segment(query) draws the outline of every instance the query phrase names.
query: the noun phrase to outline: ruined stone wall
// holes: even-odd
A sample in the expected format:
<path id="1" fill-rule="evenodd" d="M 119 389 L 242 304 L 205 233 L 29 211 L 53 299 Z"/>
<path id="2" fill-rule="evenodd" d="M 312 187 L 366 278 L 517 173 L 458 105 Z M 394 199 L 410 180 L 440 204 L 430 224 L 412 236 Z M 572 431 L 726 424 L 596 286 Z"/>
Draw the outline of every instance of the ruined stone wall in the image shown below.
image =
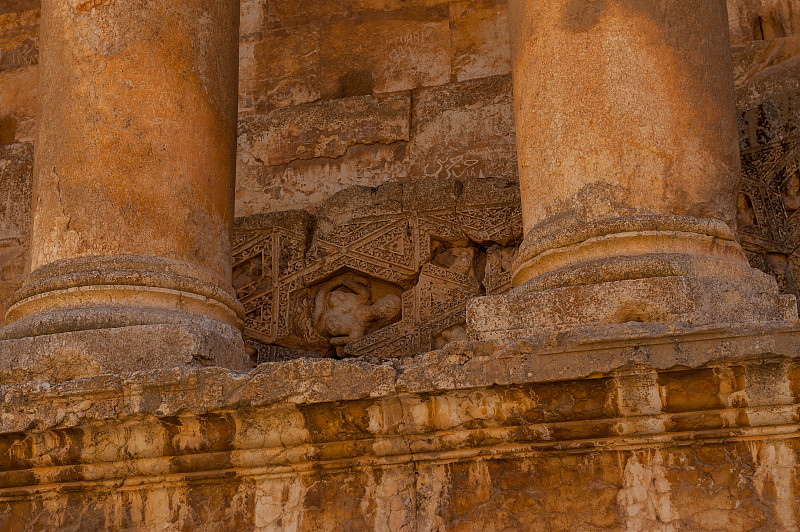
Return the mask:
<path id="1" fill-rule="evenodd" d="M 38 72 L 38 55 L 37 38 L 39 19 L 39 0 L 11 0 L 0 3 L 0 312 L 5 313 L 5 304 L 13 293 L 21 286 L 25 276 L 25 258 L 28 246 L 33 166 L 33 145 L 35 130 L 35 109 Z"/>
<path id="2" fill-rule="evenodd" d="M 510 259 L 522 233 L 515 175 L 503 4 L 490 1 L 384 0 L 272 0 L 243 3 L 238 212 L 236 242 L 234 280 L 251 325 L 276 349 L 317 349 L 322 355 L 359 356 L 356 360 L 301 359 L 263 364 L 249 372 L 212 368 L 103 373 L 74 362 L 82 350 L 31 368 L 11 362 L 0 374 L 0 530 L 672 530 L 798 529 L 800 397 L 799 322 L 705 325 L 629 322 L 562 330 L 538 329 L 522 340 L 460 341 L 463 304 L 476 295 L 500 293 L 508 286 Z M 739 203 L 740 235 L 754 262 L 776 275 L 788 291 L 793 286 L 799 212 L 797 13 L 791 0 L 731 4 L 745 181 Z M 0 229 L 3 297 L 23 279 L 33 150 L 37 2 L 8 0 L 0 6 L 0 120 Z M 103 346 L 114 353 L 114 338 L 137 331 L 103 332 Z M 151 355 L 125 338 L 129 359 Z"/>
<path id="3" fill-rule="evenodd" d="M 13 384 L 14 375 L 0 374 L 0 529 L 11 532 L 45 530 L 469 531 L 568 530 L 796 530 L 800 519 L 796 502 L 800 496 L 798 418 L 800 403 L 800 366 L 795 355 L 799 329 L 727 328 L 685 331 L 653 324 L 630 324 L 595 331 L 587 343 L 586 332 L 505 344 L 457 345 L 419 357 L 396 360 L 304 360 L 265 364 L 248 374 L 219 369 L 170 370 L 99 376 L 58 384 Z"/>
<path id="4" fill-rule="evenodd" d="M 514 181 L 516 173 L 506 0 L 340 0 L 321 2 L 314 0 L 242 0 L 240 62 L 240 112 L 236 204 L 237 217 L 301 208 L 313 212 L 336 193 L 352 185 L 374 186 L 420 178 L 462 180 L 496 177 Z M 785 291 L 797 293 L 800 265 L 797 249 L 800 220 L 800 178 L 798 174 L 798 129 L 800 110 L 800 10 L 792 0 L 728 0 L 736 75 L 745 179 L 739 205 L 740 235 L 754 265 L 776 276 Z M 6 233 L 0 243 L 0 302 L 22 282 L 35 124 L 39 0 L 5 0 L 0 7 L 0 169 Z"/>
<path id="5" fill-rule="evenodd" d="M 240 126 L 237 205 L 237 216 L 314 206 L 348 185 L 373 185 L 422 177 L 512 177 L 516 175 L 511 92 L 506 0 L 339 0 L 328 2 L 285 0 L 242 0 L 240 62 Z M 800 29 L 800 11 L 791 0 L 729 0 L 731 35 L 737 54 L 740 109 L 744 112 L 793 88 L 798 79 L 784 74 L 796 59 Z M 33 143 L 38 53 L 37 42 L 39 0 L 5 0 L 0 7 L 0 144 Z M 756 78 L 772 85 L 768 91 L 753 86 Z"/>
<path id="6" fill-rule="evenodd" d="M 506 0 L 433 0 L 406 2 L 393 0 L 279 1 L 245 0 L 242 11 L 240 128 L 237 197 L 237 216 L 260 212 L 313 207 L 350 184 L 371 186 L 422 177 L 514 177 L 516 172 Z"/>
<path id="7" fill-rule="evenodd" d="M 749 0 L 730 6 L 730 15 L 740 132 L 740 146 L 742 153 L 743 179 L 739 201 L 739 235 L 753 265 L 775 276 L 783 290 L 797 295 L 800 287 L 800 125 L 800 7 L 791 0 Z"/>

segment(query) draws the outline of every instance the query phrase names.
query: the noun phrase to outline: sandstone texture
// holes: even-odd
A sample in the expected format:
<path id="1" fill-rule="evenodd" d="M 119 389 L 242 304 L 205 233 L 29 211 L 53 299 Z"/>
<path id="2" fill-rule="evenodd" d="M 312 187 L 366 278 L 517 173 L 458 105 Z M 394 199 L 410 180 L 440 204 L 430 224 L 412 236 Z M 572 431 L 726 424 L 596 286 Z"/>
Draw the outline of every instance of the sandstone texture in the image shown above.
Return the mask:
<path id="1" fill-rule="evenodd" d="M 228 226 L 232 223 L 230 199 L 232 195 L 237 72 L 231 66 L 213 64 L 212 53 L 236 63 L 237 50 L 226 35 L 238 29 L 237 1 L 224 8 L 204 6 L 197 2 L 149 2 L 147 8 L 132 9 L 119 2 L 100 2 L 82 9 L 85 2 L 45 2 L 46 13 L 41 30 L 43 72 L 39 85 L 39 105 L 34 184 L 37 200 L 33 214 L 32 271 L 56 261 L 80 257 L 140 254 L 191 262 L 224 278 L 229 270 Z M 217 21 L 219 27 L 208 27 L 207 18 Z M 165 234 L 164 226 L 181 230 Z M 145 219 L 153 220 L 152 228 L 142 224 Z"/>

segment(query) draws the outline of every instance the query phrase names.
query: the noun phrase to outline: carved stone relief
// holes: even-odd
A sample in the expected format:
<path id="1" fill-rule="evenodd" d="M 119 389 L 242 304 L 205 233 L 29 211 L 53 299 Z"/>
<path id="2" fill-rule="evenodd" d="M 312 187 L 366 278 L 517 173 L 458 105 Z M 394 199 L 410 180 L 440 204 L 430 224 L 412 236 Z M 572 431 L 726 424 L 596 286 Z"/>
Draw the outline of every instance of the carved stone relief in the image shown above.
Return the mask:
<path id="1" fill-rule="evenodd" d="M 426 351 L 465 337 L 465 303 L 478 295 L 503 293 L 510 288 L 510 265 L 523 232 L 518 187 L 511 181 L 487 179 L 464 182 L 433 180 L 404 185 L 390 184 L 376 189 L 352 188 L 334 196 L 314 216 L 298 211 L 255 216 L 238 220 L 234 244 L 234 285 L 246 310 L 246 338 L 261 354 L 274 351 L 263 346 L 279 346 L 341 357 L 370 356 L 394 357 Z"/>
<path id="2" fill-rule="evenodd" d="M 797 277 L 797 254 L 800 247 L 800 137 L 792 137 L 786 140 L 744 151 L 742 155 L 743 176 L 738 205 L 739 235 L 752 265 L 776 277 L 783 291 L 797 294 L 800 281 Z"/>
<path id="3" fill-rule="evenodd" d="M 376 189 L 353 187 L 331 197 L 314 216 L 299 210 L 237 219 L 234 264 L 234 285 L 247 312 L 246 337 L 261 361 L 285 359 L 302 350 L 304 355 L 348 357 L 365 356 L 397 357 L 438 348 L 449 342 L 465 339 L 465 302 L 479 295 L 504 293 L 511 288 L 511 268 L 522 231 L 518 186 L 515 182 L 496 179 L 476 179 L 463 182 L 431 179 L 401 184 L 388 184 Z M 800 262 L 800 140 L 795 138 L 742 152 L 743 177 L 738 204 L 739 237 L 753 265 L 774 276 L 784 292 L 797 293 Z"/>

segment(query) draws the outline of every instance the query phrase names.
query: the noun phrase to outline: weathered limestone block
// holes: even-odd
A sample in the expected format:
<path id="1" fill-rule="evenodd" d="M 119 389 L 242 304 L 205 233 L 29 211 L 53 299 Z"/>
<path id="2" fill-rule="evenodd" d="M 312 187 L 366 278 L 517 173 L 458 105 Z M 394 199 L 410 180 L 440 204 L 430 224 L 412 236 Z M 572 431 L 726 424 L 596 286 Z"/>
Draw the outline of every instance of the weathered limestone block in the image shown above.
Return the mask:
<path id="1" fill-rule="evenodd" d="M 457 0 L 450 2 L 451 38 L 453 56 L 452 63 L 453 75 L 456 81 L 462 81 L 507 74 L 511 72 L 509 39 L 508 34 L 508 12 L 506 0 Z"/>
<path id="2" fill-rule="evenodd" d="M 242 356 L 242 349 L 235 348 L 241 341 L 241 336 L 208 320 L 200 323 L 184 324 L 171 324 L 163 316 L 155 316 L 167 324 L 150 324 L 79 331 L 0 341 L 0 382 L 18 382 L 39 381 L 60 382 L 89 377 L 94 375 L 130 373 L 146 368 L 190 368 L 214 366 L 245 370 L 251 367 Z"/>
<path id="3" fill-rule="evenodd" d="M 311 102 L 320 99 L 319 64 L 319 44 L 320 24 L 283 28 L 272 28 L 268 24 L 264 14 L 274 7 L 275 3 L 261 0 L 241 0 L 241 9 L 239 79 L 239 111 L 245 113 L 253 111 L 261 113 L 284 107 Z"/>
<path id="4" fill-rule="evenodd" d="M 800 268 L 798 262 L 800 251 L 800 216 L 798 199 L 800 193 L 800 78 L 800 42 L 796 36 L 768 41 L 758 41 L 733 47 L 739 115 L 740 145 L 742 152 L 743 179 L 740 190 L 738 209 L 739 235 L 752 265 L 776 277 L 782 290 L 800 296 Z"/>
<path id="5" fill-rule="evenodd" d="M 33 142 L 35 134 L 35 113 L 38 73 L 38 65 L 26 68 L 0 72 L 0 133 L 0 144 L 12 144 L 16 142 L 27 143 Z"/>
<path id="6" fill-rule="evenodd" d="M 350 185 L 376 186 L 385 182 L 404 179 L 407 175 L 406 143 L 409 139 L 411 96 L 408 92 L 389 96 L 361 96 L 277 110 L 265 115 L 244 116 L 239 123 L 237 198 L 237 216 L 244 216 L 293 208 L 305 208 L 319 203 L 334 193 Z"/>
<path id="7" fill-rule="evenodd" d="M 360 20 L 349 17 L 336 17 L 323 26 L 320 39 L 321 94 L 323 98 L 339 98 L 353 95 L 404 91 L 419 87 L 443 85 L 451 80 L 451 60 L 450 13 L 448 1 L 435 0 L 427 5 L 422 5 L 381 13 Z"/>
<path id="8" fill-rule="evenodd" d="M 777 278 L 781 290 L 796 294 L 800 283 L 800 272 L 790 260 L 800 250 L 800 139 L 791 136 L 787 141 L 766 144 L 743 152 L 743 181 L 740 197 L 739 213 L 740 223 L 739 235 L 753 265 Z"/>
<path id="9" fill-rule="evenodd" d="M 741 111 L 746 111 L 784 94 L 800 92 L 800 35 L 768 41 L 758 41 L 732 47 L 736 92 L 737 108 Z"/>
<path id="10" fill-rule="evenodd" d="M 40 337 L 31 341 L 42 350 L 31 358 L 57 356 L 49 346 L 61 343 L 41 336 L 131 326 L 173 325 L 194 327 L 196 332 L 230 345 L 223 359 L 237 369 L 248 365 L 239 334 L 241 308 L 231 287 L 230 240 L 233 218 L 236 105 L 238 2 L 155 2 L 132 6 L 126 3 L 46 0 L 42 5 L 41 50 L 38 127 L 34 173 L 34 202 L 29 258 L 29 276 L 8 307 L 2 338 Z M 91 358 L 93 353 L 79 337 L 75 346 Z M 96 342 L 94 355 L 104 356 Z"/>
<path id="11" fill-rule="evenodd" d="M 373 186 L 415 178 L 445 178 L 466 180 L 471 178 L 498 177 L 516 180 L 516 156 L 510 76 L 500 76 L 434 88 L 383 96 L 359 96 L 283 109 L 264 115 L 246 115 L 240 118 L 236 216 L 301 208 L 313 210 L 329 197 L 350 185 Z"/>
<path id="12" fill-rule="evenodd" d="M 245 216 L 294 209 L 307 209 L 312 211 L 333 195 L 351 186 L 377 187 L 383 184 L 407 180 L 409 176 L 409 167 L 406 142 L 400 141 L 389 144 L 357 144 L 350 147 L 339 158 L 297 159 L 289 163 L 273 166 L 266 166 L 251 158 L 246 147 L 242 145 L 239 159 L 236 198 L 236 216 Z"/>
<path id="13" fill-rule="evenodd" d="M 736 44 L 758 40 L 769 40 L 794 35 L 800 35 L 800 14 L 793 0 L 728 0 L 728 7 L 731 41 Z"/>
<path id="14" fill-rule="evenodd" d="M 411 111 L 411 98 L 408 92 L 390 96 L 369 96 L 346 98 L 333 101 L 278 110 L 266 115 L 253 115 L 244 120 L 240 127 L 242 134 L 248 135 L 249 156 L 269 166 L 284 164 L 298 159 L 337 158 L 345 154 L 347 149 L 355 145 L 386 144 L 409 140 L 409 115 Z"/>
<path id="15" fill-rule="evenodd" d="M 339 356 L 399 356 L 425 351 L 465 337 L 465 302 L 476 295 L 504 293 L 509 288 L 515 247 L 521 237 L 519 194 L 515 182 L 496 179 L 451 180 L 431 179 L 384 185 L 375 189 L 350 187 L 326 201 L 313 217 L 300 210 L 237 219 L 234 252 L 234 286 L 246 312 L 246 334 L 252 341 Z"/>
<path id="16" fill-rule="evenodd" d="M 243 109 L 254 109 L 261 112 L 285 106 L 306 103 L 316 100 L 401 91 L 419 87 L 445 84 L 451 80 L 450 9 L 448 0 L 433 0 L 410 3 L 399 1 L 347 1 L 321 2 L 280 0 L 268 2 L 258 1 L 244 1 L 242 13 L 242 56 L 246 60 L 241 66 Z"/>
<path id="17" fill-rule="evenodd" d="M 29 244 L 31 199 L 33 166 L 33 147 L 28 144 L 15 144 L 7 146 L 0 146 L 0 312 L 4 318 L 8 303 L 16 290 L 20 288 L 25 278 L 25 264 Z"/>
<path id="18" fill-rule="evenodd" d="M 213 530 L 490 530 L 494 529 L 639 530 L 790 530 L 798 526 L 798 415 L 800 404 L 799 324 L 778 327 L 766 325 L 697 328 L 648 324 L 619 325 L 516 341 L 461 343 L 425 355 L 392 360 L 297 360 L 263 365 L 247 374 L 220 369 L 166 370 L 99 376 L 58 384 L 34 382 L 0 385 L 0 528 L 7 530 Z"/>
<path id="19" fill-rule="evenodd" d="M 517 162 L 514 129 L 513 97 L 510 76 L 499 76 L 478 80 L 415 91 L 412 121 L 411 142 L 408 147 L 412 177 L 463 179 L 493 177 L 517 179 Z"/>

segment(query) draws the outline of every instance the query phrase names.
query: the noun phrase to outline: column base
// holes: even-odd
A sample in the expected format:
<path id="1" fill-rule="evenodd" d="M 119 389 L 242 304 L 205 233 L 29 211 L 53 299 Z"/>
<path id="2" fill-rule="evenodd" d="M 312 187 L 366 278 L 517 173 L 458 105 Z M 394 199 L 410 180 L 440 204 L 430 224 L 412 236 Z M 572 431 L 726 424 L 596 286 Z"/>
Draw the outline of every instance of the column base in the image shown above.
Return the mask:
<path id="1" fill-rule="evenodd" d="M 58 382 L 104 374 L 114 374 L 168 368 L 196 368 L 215 366 L 244 371 L 251 370 L 251 363 L 245 351 L 240 334 L 234 329 L 226 331 L 209 323 L 205 328 L 194 324 L 154 324 L 67 332 L 15 339 L 0 340 L 0 386 L 33 381 Z"/>
<path id="2" fill-rule="evenodd" d="M 184 323 L 196 316 L 235 328 L 241 328 L 244 311 L 229 283 L 214 273 L 193 264 L 171 259 L 130 255 L 98 257 L 84 257 L 58 261 L 36 269 L 10 302 L 6 317 L 7 325 L 0 334 L 1 338 L 16 338 L 80 330 L 107 328 L 158 323 Z"/>
<path id="3" fill-rule="evenodd" d="M 39 378 L 60 380 L 104 373 L 114 373 L 176 367 L 217 366 L 238 370 L 251 367 L 240 332 L 243 309 L 223 279 L 194 265 L 169 259 L 127 255 L 107 257 L 86 257 L 56 262 L 37 269 L 15 295 L 6 316 L 7 323 L 0 331 L 0 372 L 27 374 Z"/>
<path id="4" fill-rule="evenodd" d="M 582 223 L 569 217 L 556 217 L 534 228 L 527 234 L 518 256 L 512 281 L 515 287 L 506 295 L 474 299 L 467 306 L 467 331 L 474 340 L 530 336 L 542 332 L 633 322 L 681 323 L 696 326 L 731 323 L 790 321 L 798 319 L 795 297 L 781 294 L 774 279 L 749 265 L 731 230 L 721 221 L 669 215 L 637 215 Z"/>
<path id="5" fill-rule="evenodd" d="M 645 255 L 595 261 L 531 280 L 513 289 L 506 295 L 477 298 L 469 303 L 467 309 L 467 330 L 472 339 L 522 338 L 543 332 L 634 322 L 682 323 L 697 326 L 730 323 L 794 321 L 798 318 L 797 303 L 793 296 L 780 293 L 773 278 L 740 262 L 714 258 L 685 255 Z M 556 278 L 571 281 L 565 285 L 554 282 Z"/>

